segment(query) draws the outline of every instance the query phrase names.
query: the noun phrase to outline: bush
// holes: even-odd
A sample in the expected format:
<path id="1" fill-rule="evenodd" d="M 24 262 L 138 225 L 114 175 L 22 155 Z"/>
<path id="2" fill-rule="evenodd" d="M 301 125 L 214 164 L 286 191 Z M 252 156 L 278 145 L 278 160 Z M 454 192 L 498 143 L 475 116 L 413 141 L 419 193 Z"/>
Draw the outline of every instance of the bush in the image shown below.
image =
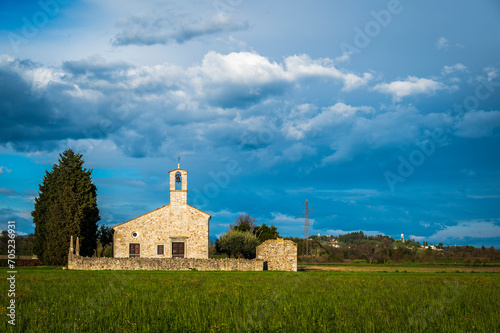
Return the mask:
<path id="1" fill-rule="evenodd" d="M 231 255 L 235 255 L 239 257 L 243 257 L 249 259 L 255 258 L 256 254 L 256 248 L 259 244 L 259 240 L 252 232 L 248 231 L 231 230 L 221 236 L 219 240 L 218 245 L 221 251 L 231 257 Z"/>

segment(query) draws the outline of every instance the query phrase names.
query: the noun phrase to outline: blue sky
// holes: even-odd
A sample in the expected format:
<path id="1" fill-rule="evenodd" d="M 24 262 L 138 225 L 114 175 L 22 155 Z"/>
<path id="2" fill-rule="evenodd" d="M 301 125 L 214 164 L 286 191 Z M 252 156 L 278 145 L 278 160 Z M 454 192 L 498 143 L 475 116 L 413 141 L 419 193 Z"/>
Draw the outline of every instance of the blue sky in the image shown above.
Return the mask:
<path id="1" fill-rule="evenodd" d="M 314 2 L 225 0 L 195 1 L 42 1 L 0 2 L 0 227 L 5 228 L 8 220 L 16 220 L 19 233 L 33 232 L 31 213 L 41 178 L 68 146 L 83 154 L 87 167 L 92 169 L 103 224 L 114 226 L 168 203 L 168 171 L 176 167 L 178 155 L 183 168 L 189 171 L 187 202 L 211 214 L 210 236 L 220 235 L 240 213 L 256 217 L 259 223 L 274 224 L 283 236 L 303 236 L 302 202 L 307 198 L 312 208 L 312 234 L 338 234 L 360 230 L 370 234 L 382 234 L 450 245 L 500 246 L 500 4 L 496 1 L 318 1 Z"/>

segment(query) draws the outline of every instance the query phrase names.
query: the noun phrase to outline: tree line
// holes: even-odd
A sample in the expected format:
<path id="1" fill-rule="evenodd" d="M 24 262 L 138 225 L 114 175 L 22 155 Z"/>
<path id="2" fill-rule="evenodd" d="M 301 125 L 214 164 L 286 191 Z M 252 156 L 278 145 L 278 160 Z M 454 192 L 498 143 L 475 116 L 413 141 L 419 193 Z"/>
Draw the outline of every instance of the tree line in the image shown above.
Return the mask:
<path id="1" fill-rule="evenodd" d="M 417 262 L 429 264 L 436 263 L 442 263 L 474 265 L 486 265 L 500 261 L 500 251 L 492 246 L 488 248 L 484 246 L 478 248 L 471 246 L 445 246 L 441 242 L 433 250 L 426 241 L 422 244 L 413 240 L 400 241 L 385 235 L 369 236 L 360 231 L 337 236 L 311 236 L 308 240 L 309 253 L 304 253 L 306 240 L 299 238 L 287 238 L 294 241 L 298 246 L 299 262 L 315 262 L 348 263 L 362 260 L 371 264 L 413 262 Z"/>

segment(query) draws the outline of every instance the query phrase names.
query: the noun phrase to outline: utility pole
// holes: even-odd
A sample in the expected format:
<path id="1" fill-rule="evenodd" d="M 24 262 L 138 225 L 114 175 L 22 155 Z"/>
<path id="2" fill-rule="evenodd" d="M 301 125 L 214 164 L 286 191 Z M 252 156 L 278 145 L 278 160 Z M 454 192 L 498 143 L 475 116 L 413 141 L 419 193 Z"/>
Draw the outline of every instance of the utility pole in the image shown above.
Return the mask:
<path id="1" fill-rule="evenodd" d="M 305 245 L 303 248 L 303 252 L 304 256 L 309 254 L 308 243 L 310 233 L 309 210 L 313 211 L 313 209 L 308 205 L 308 201 L 306 198 L 306 201 L 301 205 L 305 205 L 305 212 L 301 213 L 301 215 L 304 215 L 304 235 Z"/>

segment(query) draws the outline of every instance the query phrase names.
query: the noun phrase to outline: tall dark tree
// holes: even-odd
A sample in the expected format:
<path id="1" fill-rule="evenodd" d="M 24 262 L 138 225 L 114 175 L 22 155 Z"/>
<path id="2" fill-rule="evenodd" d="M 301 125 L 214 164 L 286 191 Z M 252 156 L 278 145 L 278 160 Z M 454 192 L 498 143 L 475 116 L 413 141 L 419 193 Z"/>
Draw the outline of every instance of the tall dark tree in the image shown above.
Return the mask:
<path id="1" fill-rule="evenodd" d="M 262 226 L 258 226 L 256 218 L 252 217 L 247 214 L 242 214 L 237 217 L 233 223 L 228 226 L 228 231 L 236 230 L 234 231 L 250 232 L 257 236 L 260 243 L 265 241 L 271 239 L 279 238 L 279 234 L 276 227 L 274 225 L 268 226 L 266 224 L 262 224 Z"/>
<path id="2" fill-rule="evenodd" d="M 228 231 L 234 230 L 243 231 L 247 231 L 254 232 L 254 230 L 256 226 L 256 218 L 252 217 L 251 217 L 247 214 L 240 214 L 236 219 L 231 225 L 229 225 Z"/>
<path id="3" fill-rule="evenodd" d="M 113 230 L 111 227 L 105 226 L 103 223 L 98 230 L 97 235 L 97 236 L 103 247 L 104 246 L 110 244 L 113 240 Z"/>
<path id="4" fill-rule="evenodd" d="M 34 252 L 38 257 L 42 262 L 46 248 L 47 230 L 47 223 L 49 215 L 47 208 L 53 204 L 53 197 L 50 189 L 53 182 L 53 176 L 56 171 L 56 165 L 54 165 L 51 173 L 47 171 L 43 179 L 43 183 L 39 187 L 39 196 L 35 200 L 34 210 L 31 214 L 33 217 L 33 223 L 35 223 L 35 236 Z"/>
<path id="5" fill-rule="evenodd" d="M 80 238 L 80 255 L 85 256 L 91 256 L 96 248 L 97 232 L 97 223 L 100 219 L 97 203 L 97 188 L 92 182 L 91 175 L 92 171 L 82 167 L 84 163 L 83 155 L 74 153 L 70 148 L 60 155 L 59 164 L 54 164 L 51 171 L 47 172 L 39 189 L 39 196 L 35 201 L 35 207 L 32 215 L 34 219 L 36 243 L 33 250 L 44 264 L 61 265 L 66 263 L 71 235 Z"/>
<path id="6" fill-rule="evenodd" d="M 277 230 L 277 227 L 273 225 L 269 226 L 265 225 L 267 224 L 262 224 L 262 226 L 256 226 L 254 230 L 254 233 L 257 237 L 261 243 L 267 240 L 272 239 L 279 238 L 279 234 Z"/>

